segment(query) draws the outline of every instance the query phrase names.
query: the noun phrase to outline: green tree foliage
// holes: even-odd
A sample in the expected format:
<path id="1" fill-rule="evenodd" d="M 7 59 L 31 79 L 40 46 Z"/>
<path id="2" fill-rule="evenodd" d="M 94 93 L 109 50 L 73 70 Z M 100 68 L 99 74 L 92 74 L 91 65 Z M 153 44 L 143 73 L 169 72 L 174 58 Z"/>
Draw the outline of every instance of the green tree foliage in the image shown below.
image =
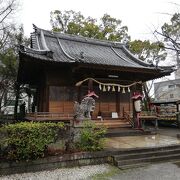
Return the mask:
<path id="1" fill-rule="evenodd" d="M 50 17 L 50 22 L 52 26 L 53 31 L 61 32 L 71 34 L 77 35 L 81 35 L 85 37 L 108 40 L 113 41 L 126 42 L 130 40 L 130 36 L 127 34 L 128 30 L 127 26 L 122 26 L 121 24 L 121 20 L 114 18 L 107 14 L 104 14 L 102 18 L 98 21 L 95 19 L 91 17 L 86 18 L 79 12 L 72 11 L 72 10 L 63 12 L 58 10 L 56 10 L 51 12 Z"/>
<path id="2" fill-rule="evenodd" d="M 165 60 L 167 55 L 166 50 L 165 52 L 164 44 L 161 42 L 151 42 L 148 40 L 143 41 L 141 40 L 135 40 L 130 42 L 129 43 L 129 47 L 130 51 L 134 54 L 140 59 L 144 61 L 153 63 L 154 64 L 158 65 L 159 62 Z"/>
<path id="3" fill-rule="evenodd" d="M 118 41 L 125 42 L 129 40 L 130 39 L 130 35 L 129 37 L 127 33 L 128 29 L 127 26 L 121 26 L 121 20 L 117 19 L 114 18 L 107 14 L 103 14 L 105 15 L 101 18 L 102 24 L 101 22 L 100 26 L 102 29 L 103 37 L 104 37 L 108 40 L 114 41 Z"/>

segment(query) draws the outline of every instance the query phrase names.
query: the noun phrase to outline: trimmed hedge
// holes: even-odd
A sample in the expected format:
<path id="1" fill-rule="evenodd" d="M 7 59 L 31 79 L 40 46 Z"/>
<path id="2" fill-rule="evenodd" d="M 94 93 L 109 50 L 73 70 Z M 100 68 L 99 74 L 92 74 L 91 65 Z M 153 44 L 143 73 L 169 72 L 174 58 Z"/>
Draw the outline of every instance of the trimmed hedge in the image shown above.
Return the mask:
<path id="1" fill-rule="evenodd" d="M 106 132 L 106 128 L 104 127 L 97 127 L 92 121 L 86 120 L 85 120 L 83 124 L 83 127 L 81 131 L 80 132 L 80 138 L 76 145 L 77 147 L 78 148 L 84 151 L 98 151 L 103 149 L 104 145 L 104 137 Z"/>
<path id="2" fill-rule="evenodd" d="M 2 140 L 0 142 L 1 154 L 8 159 L 13 160 L 23 160 L 36 159 L 44 156 L 47 149 L 47 145 L 56 141 L 60 129 L 64 128 L 64 123 L 50 123 L 30 122 L 23 122 L 19 123 L 6 125 L 0 128 L 0 132 L 2 136 Z"/>

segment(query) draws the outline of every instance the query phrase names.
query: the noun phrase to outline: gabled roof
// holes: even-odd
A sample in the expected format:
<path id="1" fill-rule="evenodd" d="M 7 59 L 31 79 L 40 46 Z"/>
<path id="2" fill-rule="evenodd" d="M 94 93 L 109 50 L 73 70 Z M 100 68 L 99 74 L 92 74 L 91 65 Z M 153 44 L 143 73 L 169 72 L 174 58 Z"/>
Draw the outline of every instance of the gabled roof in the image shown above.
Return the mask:
<path id="1" fill-rule="evenodd" d="M 152 70 L 163 72 L 169 74 L 172 72 L 172 68 L 158 68 L 151 64 L 146 63 L 138 59 L 129 52 L 127 48 L 123 45 L 117 42 L 113 42 L 82 37 L 83 36 L 78 36 L 60 33 L 44 30 L 34 26 L 35 31 L 31 34 L 31 48 L 24 48 L 19 53 L 38 59 L 46 61 L 50 61 L 62 63 L 69 63 L 73 64 L 74 63 L 94 65 L 100 65 L 118 67 L 125 68 L 123 67 L 130 68 Z"/>

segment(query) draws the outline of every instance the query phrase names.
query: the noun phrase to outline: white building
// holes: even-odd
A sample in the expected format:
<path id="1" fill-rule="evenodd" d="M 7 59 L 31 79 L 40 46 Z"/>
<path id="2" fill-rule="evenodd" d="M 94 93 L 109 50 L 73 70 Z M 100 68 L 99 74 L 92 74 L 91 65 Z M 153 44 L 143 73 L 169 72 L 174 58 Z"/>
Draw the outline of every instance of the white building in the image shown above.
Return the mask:
<path id="1" fill-rule="evenodd" d="M 173 80 L 164 81 L 160 82 L 154 83 L 154 93 L 155 101 L 165 101 L 180 100 L 180 69 L 178 69 L 175 73 L 175 79 Z"/>

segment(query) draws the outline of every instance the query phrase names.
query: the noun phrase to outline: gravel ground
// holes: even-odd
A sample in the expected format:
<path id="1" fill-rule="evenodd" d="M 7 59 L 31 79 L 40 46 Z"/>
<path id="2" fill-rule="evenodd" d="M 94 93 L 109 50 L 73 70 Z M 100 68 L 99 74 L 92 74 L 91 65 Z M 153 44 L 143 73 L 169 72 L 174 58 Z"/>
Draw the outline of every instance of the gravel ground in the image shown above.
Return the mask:
<path id="1" fill-rule="evenodd" d="M 163 163 L 155 164 L 138 168 L 131 169 L 125 170 L 121 170 L 117 168 L 107 164 L 97 165 L 87 166 L 72 168 L 68 168 L 58 169 L 50 171 L 46 171 L 31 173 L 16 174 L 8 176 L 4 176 L 0 177 L 0 180 L 179 180 L 180 178 L 180 162 L 176 163 L 168 162 L 170 163 Z"/>
<path id="2" fill-rule="evenodd" d="M 102 174 L 105 172 L 109 171 L 109 170 L 111 166 L 107 164 L 102 164 L 104 165 L 96 165 L 79 167 L 71 168 L 65 168 L 48 171 L 44 171 L 31 173 L 15 174 L 8 176 L 4 176 L 0 177 L 0 180 L 79 180 L 86 179 L 97 174 Z"/>

